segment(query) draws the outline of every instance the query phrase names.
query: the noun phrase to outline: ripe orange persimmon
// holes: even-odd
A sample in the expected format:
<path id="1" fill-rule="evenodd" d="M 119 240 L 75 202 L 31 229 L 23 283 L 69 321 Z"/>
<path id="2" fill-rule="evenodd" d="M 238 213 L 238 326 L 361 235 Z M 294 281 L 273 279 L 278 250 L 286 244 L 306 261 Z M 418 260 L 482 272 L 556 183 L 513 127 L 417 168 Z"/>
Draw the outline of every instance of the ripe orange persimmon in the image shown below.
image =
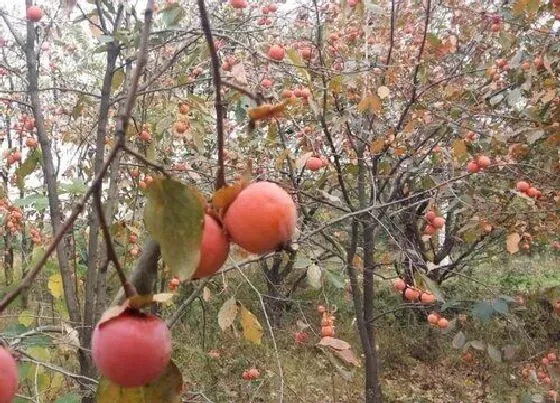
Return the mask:
<path id="1" fill-rule="evenodd" d="M 427 321 L 431 324 L 435 325 L 438 323 L 439 319 L 439 315 L 438 315 L 435 313 L 430 313 L 427 317 Z"/>
<path id="2" fill-rule="evenodd" d="M 518 181 L 516 184 L 516 189 L 520 192 L 526 192 L 529 190 L 530 186 L 530 185 L 528 182 L 524 181 Z"/>
<path id="3" fill-rule="evenodd" d="M 209 215 L 205 213 L 204 220 L 204 224 L 203 233 L 200 251 L 200 260 L 199 265 L 192 277 L 193 279 L 197 279 L 210 276 L 217 272 L 226 260 L 229 253 L 229 242 L 223 231 L 221 225 L 213 218 Z"/>
<path id="4" fill-rule="evenodd" d="M 232 240 L 243 248 L 251 252 L 259 254 L 275 250 L 289 242 L 294 234 L 297 217 L 296 206 L 290 195 L 278 185 L 270 182 L 257 182 L 251 184 L 241 192 L 229 207 L 225 215 L 224 224 Z"/>
<path id="5" fill-rule="evenodd" d="M 444 329 L 448 327 L 449 325 L 449 323 L 447 319 L 445 318 L 439 318 L 438 323 L 437 321 L 437 326 L 440 328 Z"/>
<path id="6" fill-rule="evenodd" d="M 229 0 L 229 4 L 234 8 L 241 9 L 245 8 L 249 5 L 248 4 L 247 0 Z"/>
<path id="7" fill-rule="evenodd" d="M 425 304 L 431 304 L 435 302 L 435 297 L 433 294 L 425 292 L 420 295 L 420 301 Z"/>
<path id="8" fill-rule="evenodd" d="M 403 291 L 406 289 L 406 284 L 404 280 L 400 278 L 393 282 L 393 286 L 396 290 Z"/>
<path id="9" fill-rule="evenodd" d="M 431 224 L 430 224 L 426 226 L 424 232 L 429 235 L 432 235 L 436 233 L 437 231 L 437 229 Z"/>
<path id="10" fill-rule="evenodd" d="M 180 114 L 185 115 L 189 113 L 190 108 L 188 104 L 184 103 L 181 103 L 179 107 Z"/>
<path id="11" fill-rule="evenodd" d="M 325 326 L 321 328 L 321 337 L 333 337 L 334 335 L 334 330 L 333 326 Z"/>
<path id="12" fill-rule="evenodd" d="M 420 295 L 418 291 L 412 288 L 406 288 L 404 295 L 406 299 L 412 302 L 418 300 L 419 296 Z"/>
<path id="13" fill-rule="evenodd" d="M 429 210 L 431 211 L 426 212 L 424 218 L 425 216 L 425 220 L 430 222 L 434 220 L 437 216 L 435 212 L 433 210 Z"/>
<path id="14" fill-rule="evenodd" d="M 530 186 L 526 193 L 530 197 L 535 197 L 537 196 L 539 192 L 535 187 L 531 186 Z"/>
<path id="15" fill-rule="evenodd" d="M 319 157 L 309 157 L 305 163 L 306 170 L 307 169 L 311 171 L 316 171 L 323 167 L 323 162 L 321 158 Z"/>
<path id="16" fill-rule="evenodd" d="M 288 99 L 294 97 L 293 91 L 292 91 L 288 89 L 284 89 L 281 93 L 281 98 L 286 99 Z"/>
<path id="17" fill-rule="evenodd" d="M 38 22 L 42 19 L 43 15 L 43 11 L 41 7 L 37 6 L 31 6 L 27 8 L 26 14 L 26 18 L 30 21 L 34 22 Z"/>
<path id="18" fill-rule="evenodd" d="M 437 229 L 442 229 L 445 224 L 445 219 L 442 217 L 437 217 L 432 221 L 432 225 Z"/>
<path id="19" fill-rule="evenodd" d="M 491 161 L 489 157 L 484 155 L 482 155 L 478 157 L 476 163 L 482 168 L 487 168 L 491 163 Z"/>
<path id="20" fill-rule="evenodd" d="M 269 58 L 273 60 L 280 61 L 284 59 L 285 55 L 285 51 L 283 47 L 279 45 L 275 44 L 270 47 L 267 54 Z"/>
<path id="21" fill-rule="evenodd" d="M 180 134 L 186 133 L 185 132 L 187 128 L 186 124 L 183 122 L 176 122 L 174 126 L 176 132 Z"/>
<path id="22" fill-rule="evenodd" d="M 155 316 L 142 314 L 138 312 L 128 311 L 120 315 L 96 326 L 92 336 L 92 354 L 94 362 L 100 373 L 112 381 L 124 387 L 137 387 L 157 379 L 164 371 L 171 357 L 171 335 L 165 323 Z"/>
<path id="23" fill-rule="evenodd" d="M 470 173 L 476 173 L 480 171 L 480 167 L 476 162 L 472 161 L 470 161 L 467 165 L 467 171 Z"/>
<path id="24" fill-rule="evenodd" d="M 16 363 L 12 355 L 0 345 L 0 402 L 5 403 L 13 402 L 11 401 L 15 396 L 18 384 L 18 373 Z"/>

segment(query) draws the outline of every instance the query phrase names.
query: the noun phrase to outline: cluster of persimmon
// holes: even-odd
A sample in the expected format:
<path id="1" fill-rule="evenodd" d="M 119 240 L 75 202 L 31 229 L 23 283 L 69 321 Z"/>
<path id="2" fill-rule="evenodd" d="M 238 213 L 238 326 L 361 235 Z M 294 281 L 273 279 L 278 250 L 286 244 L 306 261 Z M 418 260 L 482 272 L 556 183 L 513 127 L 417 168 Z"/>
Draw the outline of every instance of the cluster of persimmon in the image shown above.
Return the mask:
<path id="1" fill-rule="evenodd" d="M 21 209 L 8 203 L 4 200 L 0 200 L 1 205 L 0 206 L 0 211 L 4 211 L 8 213 L 7 219 L 5 225 L 6 229 L 11 233 L 14 233 L 22 230 L 23 226 L 23 213 Z"/>
<path id="2" fill-rule="evenodd" d="M 138 186 L 143 189 L 146 189 L 153 181 L 153 177 L 150 175 L 144 175 L 143 179 L 138 182 Z"/>
<path id="3" fill-rule="evenodd" d="M 41 245 L 42 241 L 42 237 L 40 229 L 36 228 L 32 228 L 30 231 L 31 237 L 31 239 L 35 246 L 36 245 Z"/>
<path id="4" fill-rule="evenodd" d="M 520 192 L 521 193 L 523 193 L 532 198 L 539 199 L 542 194 L 540 190 L 530 184 L 529 182 L 525 181 L 518 181 L 516 184 L 516 190 Z"/>
<path id="5" fill-rule="evenodd" d="M 239 59 L 233 55 L 227 55 L 229 56 L 225 56 L 221 66 L 222 70 L 226 71 L 228 72 L 232 70 L 233 66 L 234 66 L 239 63 Z"/>
<path id="6" fill-rule="evenodd" d="M 13 150 L 8 150 L 3 154 L 5 154 L 6 162 L 8 165 L 12 165 L 18 162 L 21 162 L 22 158 L 22 152 L 16 149 L 11 149 Z"/>
<path id="7" fill-rule="evenodd" d="M 489 157 L 484 155 L 481 155 L 470 161 L 467 165 L 467 171 L 470 173 L 477 173 L 487 168 L 491 163 L 491 161 Z"/>
<path id="8" fill-rule="evenodd" d="M 33 136 L 27 136 L 25 140 L 25 145 L 30 148 L 34 148 L 37 146 L 38 142 L 37 138 L 36 138 Z"/>
<path id="9" fill-rule="evenodd" d="M 444 317 L 435 312 L 431 312 L 427 317 L 427 319 L 428 323 L 439 328 L 444 329 L 448 328 L 449 326 L 449 321 Z"/>
<path id="10" fill-rule="evenodd" d="M 334 337 L 334 323 L 335 317 L 329 312 L 325 306 L 319 305 L 317 308 L 317 310 L 321 316 L 321 337 Z"/>
<path id="11" fill-rule="evenodd" d="M 501 78 L 501 73 L 506 73 L 509 69 L 509 65 L 506 59 L 498 59 L 488 70 L 488 74 L 491 79 L 496 82 L 500 80 Z"/>
<path id="12" fill-rule="evenodd" d="M 273 60 L 276 61 L 281 61 L 285 58 L 286 52 L 283 45 L 279 44 L 275 44 L 270 46 L 267 52 L 267 54 L 268 58 Z"/>
<path id="13" fill-rule="evenodd" d="M 550 351 L 545 353 L 540 362 L 534 365 L 524 366 L 521 371 L 522 378 L 529 379 L 532 370 L 534 370 L 536 373 L 537 380 L 541 383 L 549 386 L 552 382 L 549 372 L 550 366 L 558 363 L 558 359 L 555 351 Z M 557 393 L 555 390 L 551 390 L 548 392 L 548 396 L 553 398 L 557 397 Z"/>
<path id="14" fill-rule="evenodd" d="M 18 372 L 15 359 L 10 352 L 9 352 L 0 345 L 0 402 L 5 403 L 12 402 L 16 394 L 18 383 Z"/>
<path id="15" fill-rule="evenodd" d="M 138 134 L 138 138 L 143 141 L 147 142 L 151 142 L 152 140 L 152 135 L 150 125 L 146 124 L 143 124 L 142 129 Z"/>
<path id="16" fill-rule="evenodd" d="M 436 298 L 433 294 L 428 291 L 422 290 L 412 286 L 408 285 L 403 279 L 399 278 L 393 282 L 393 288 L 398 292 L 404 296 L 408 301 L 413 302 L 420 302 L 426 304 L 430 304 L 434 303 Z"/>
<path id="17" fill-rule="evenodd" d="M 292 90 L 290 89 L 284 89 L 281 93 L 281 98 L 284 99 L 289 99 L 300 98 L 304 100 L 308 99 L 311 95 L 311 91 L 307 88 L 297 88 L 297 87 Z"/>
<path id="18" fill-rule="evenodd" d="M 434 210 L 430 210 L 425 213 L 424 217 L 426 221 L 426 226 L 424 230 L 424 234 L 432 235 L 436 233 L 440 229 L 444 227 L 445 223 L 445 218 L 438 216 Z"/>
<path id="19" fill-rule="evenodd" d="M 260 372 L 255 368 L 250 368 L 252 369 L 245 370 L 242 375 L 242 379 L 247 380 L 255 380 L 259 378 L 260 374 Z"/>

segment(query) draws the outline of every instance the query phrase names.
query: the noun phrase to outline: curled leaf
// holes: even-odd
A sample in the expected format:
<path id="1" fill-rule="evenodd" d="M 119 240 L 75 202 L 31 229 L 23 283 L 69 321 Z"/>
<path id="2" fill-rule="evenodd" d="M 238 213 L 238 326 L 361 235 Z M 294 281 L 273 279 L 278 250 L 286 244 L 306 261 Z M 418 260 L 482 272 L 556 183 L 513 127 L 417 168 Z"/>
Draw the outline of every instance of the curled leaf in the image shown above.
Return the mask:
<path id="1" fill-rule="evenodd" d="M 247 113 L 248 117 L 253 120 L 261 120 L 272 119 L 277 117 L 281 117 L 285 108 L 285 103 L 273 104 L 275 105 L 267 104 L 247 109 Z"/>

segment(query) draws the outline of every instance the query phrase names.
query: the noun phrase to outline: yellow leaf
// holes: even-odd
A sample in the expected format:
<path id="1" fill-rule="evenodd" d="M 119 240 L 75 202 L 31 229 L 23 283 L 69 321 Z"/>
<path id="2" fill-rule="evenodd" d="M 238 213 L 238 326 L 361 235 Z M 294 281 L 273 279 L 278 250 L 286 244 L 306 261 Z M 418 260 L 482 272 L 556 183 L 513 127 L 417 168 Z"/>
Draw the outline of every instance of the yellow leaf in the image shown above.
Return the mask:
<path id="1" fill-rule="evenodd" d="M 506 243 L 507 249 L 510 254 L 514 254 L 518 252 L 519 252 L 519 243 L 521 239 L 520 235 L 517 233 L 512 233 L 508 235 Z"/>
<path id="2" fill-rule="evenodd" d="M 513 15 L 518 15 L 523 14 L 527 6 L 528 2 L 528 0 L 517 0 L 514 5 L 513 4 L 512 11 Z"/>
<path id="3" fill-rule="evenodd" d="M 48 282 L 48 287 L 51 295 L 55 298 L 60 298 L 63 294 L 62 277 L 60 273 L 57 273 L 50 276 Z"/>
<path id="4" fill-rule="evenodd" d="M 340 75 L 333 77 L 329 83 L 329 89 L 334 93 L 339 93 L 343 91 L 343 79 L 341 75 Z"/>
<path id="5" fill-rule="evenodd" d="M 34 319 L 34 317 L 32 313 L 28 311 L 23 311 L 18 317 L 18 322 L 23 325 L 23 326 L 28 327 L 33 323 Z"/>
<path id="6" fill-rule="evenodd" d="M 466 146 L 463 139 L 455 139 L 452 144 L 452 148 L 454 157 L 458 160 L 461 161 L 466 157 L 467 151 Z"/>
<path id="7" fill-rule="evenodd" d="M 380 138 L 371 143 L 370 148 L 370 152 L 373 154 L 377 154 L 381 152 L 385 147 L 385 140 L 386 139 Z"/>
<path id="8" fill-rule="evenodd" d="M 361 112 L 365 112 L 369 110 L 371 113 L 378 112 L 381 110 L 381 100 L 376 96 L 372 95 L 368 95 L 361 100 L 358 105 L 358 110 Z"/>
<path id="9" fill-rule="evenodd" d="M 31 346 L 26 349 L 26 353 L 32 357 L 33 359 L 44 362 L 49 362 L 51 356 L 49 350 L 46 348 L 35 345 L 36 346 Z"/>
<path id="10" fill-rule="evenodd" d="M 358 106 L 358 110 L 361 112 L 365 112 L 369 107 L 369 97 L 365 97 L 359 102 Z"/>
<path id="11" fill-rule="evenodd" d="M 244 335 L 245 339 L 253 343 L 257 344 L 261 344 L 261 339 L 263 335 L 263 329 L 261 325 L 254 314 L 253 314 L 242 305 L 241 304 L 239 314 L 240 312 L 240 320 Z"/>

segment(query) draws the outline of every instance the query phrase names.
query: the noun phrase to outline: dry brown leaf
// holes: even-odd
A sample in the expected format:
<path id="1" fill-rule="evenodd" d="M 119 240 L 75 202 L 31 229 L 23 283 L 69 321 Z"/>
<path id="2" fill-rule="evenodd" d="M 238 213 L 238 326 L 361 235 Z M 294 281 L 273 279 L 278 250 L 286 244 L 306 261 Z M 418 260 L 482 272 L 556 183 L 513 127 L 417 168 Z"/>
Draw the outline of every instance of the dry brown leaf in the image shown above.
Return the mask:
<path id="1" fill-rule="evenodd" d="M 352 347 L 351 346 L 350 344 L 342 340 L 331 337 L 323 337 L 319 343 L 318 344 L 320 345 L 327 346 L 331 347 L 336 350 L 348 350 Z"/>
<path id="2" fill-rule="evenodd" d="M 253 120 L 259 120 L 272 119 L 277 117 L 281 117 L 285 108 L 285 103 L 281 103 L 273 105 L 268 104 L 259 106 L 253 108 L 249 108 L 247 111 L 248 117 Z"/>
<path id="3" fill-rule="evenodd" d="M 510 254 L 514 254 L 518 252 L 519 252 L 519 243 L 521 239 L 520 235 L 517 233 L 512 233 L 508 235 L 506 243 L 507 250 Z"/>

